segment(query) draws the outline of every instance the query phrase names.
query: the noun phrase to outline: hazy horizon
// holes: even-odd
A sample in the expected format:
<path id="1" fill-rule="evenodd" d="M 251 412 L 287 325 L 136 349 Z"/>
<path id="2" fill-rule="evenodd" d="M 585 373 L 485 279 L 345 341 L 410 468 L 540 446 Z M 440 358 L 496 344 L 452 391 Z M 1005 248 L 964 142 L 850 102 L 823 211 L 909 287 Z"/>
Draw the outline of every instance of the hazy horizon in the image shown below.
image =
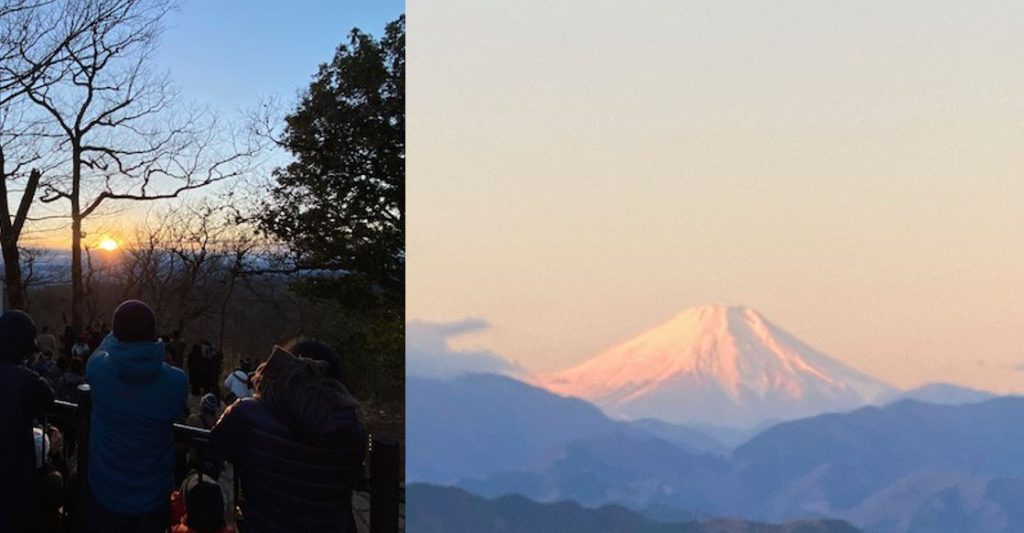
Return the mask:
<path id="1" fill-rule="evenodd" d="M 307 88 L 320 65 L 331 60 L 337 47 L 344 42 L 354 27 L 379 38 L 387 24 L 403 14 L 405 6 L 401 0 L 374 1 L 306 2 L 303 9 L 277 2 L 230 0 L 215 2 L 188 0 L 164 18 L 165 30 L 159 40 L 152 62 L 153 71 L 168 73 L 174 86 L 179 89 L 182 102 L 209 109 L 218 115 L 222 124 L 239 124 L 246 120 L 245 114 L 253 111 L 266 100 L 277 99 L 282 112 L 289 112 L 300 92 Z M 154 202 L 111 202 L 86 221 L 87 235 L 108 235 L 119 241 L 132 240 L 136 226 L 151 212 L 176 201 Z M 70 247 L 70 230 L 62 228 L 38 233 L 29 227 L 24 239 L 26 244 L 46 248 Z M 68 209 L 64 202 L 46 205 L 36 201 L 31 209 L 34 217 L 63 213 Z M 267 175 L 276 163 L 287 160 L 288 155 L 278 148 L 268 157 Z M 225 188 L 223 184 L 190 192 L 182 197 L 200 198 Z M 84 244 L 91 244 L 94 239 L 89 236 Z"/>
<path id="2" fill-rule="evenodd" d="M 700 3 L 634 2 L 628 10 L 613 2 L 536 2 L 443 0 L 410 6 L 409 63 L 408 308 L 408 320 L 444 323 L 476 318 L 491 325 L 451 339 L 454 347 L 498 354 L 536 372 L 567 368 L 668 319 L 687 307 L 709 304 L 748 305 L 810 345 L 872 376 L 904 388 L 940 380 L 998 392 L 1024 392 L 1024 248 L 1019 242 L 1024 206 L 1024 98 L 1024 43 L 1019 38 L 1024 5 L 1007 1 L 976 5 L 942 1 L 922 6 L 884 2 Z"/>

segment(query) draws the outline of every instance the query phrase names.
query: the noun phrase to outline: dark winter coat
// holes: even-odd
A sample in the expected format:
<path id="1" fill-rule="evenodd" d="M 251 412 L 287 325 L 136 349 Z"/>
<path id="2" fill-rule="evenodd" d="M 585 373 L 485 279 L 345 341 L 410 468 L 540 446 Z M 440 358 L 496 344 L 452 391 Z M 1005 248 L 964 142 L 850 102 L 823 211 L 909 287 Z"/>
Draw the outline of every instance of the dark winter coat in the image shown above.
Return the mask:
<path id="1" fill-rule="evenodd" d="M 197 344 L 194 345 L 187 358 L 186 362 L 189 382 L 195 385 L 199 385 L 202 381 L 201 371 L 203 355 L 203 350 L 201 346 Z"/>
<path id="2" fill-rule="evenodd" d="M 222 457 L 235 464 L 246 499 L 243 510 L 246 532 L 290 532 L 294 531 L 355 532 L 351 503 L 351 490 L 362 476 L 366 437 L 365 429 L 356 412 L 357 404 L 340 382 L 327 377 L 318 362 L 275 353 L 254 379 L 257 398 L 239 400 L 227 409 L 211 433 L 211 445 Z"/>
<path id="3" fill-rule="evenodd" d="M 84 377 L 78 374 L 71 372 L 65 372 L 57 381 L 55 387 L 55 392 L 58 399 L 74 403 L 78 403 L 78 386 L 85 382 Z"/>
<path id="4" fill-rule="evenodd" d="M 209 347 L 204 351 L 203 358 L 203 365 L 201 371 L 203 375 L 203 382 L 207 388 L 218 388 L 219 380 L 223 359 L 223 355 L 217 348 Z"/>
<path id="5" fill-rule="evenodd" d="M 7 531 L 14 512 L 24 505 L 30 479 L 35 462 L 35 451 L 32 420 L 43 413 L 54 401 L 53 391 L 37 373 L 8 361 L 0 360 L 0 531 Z"/>

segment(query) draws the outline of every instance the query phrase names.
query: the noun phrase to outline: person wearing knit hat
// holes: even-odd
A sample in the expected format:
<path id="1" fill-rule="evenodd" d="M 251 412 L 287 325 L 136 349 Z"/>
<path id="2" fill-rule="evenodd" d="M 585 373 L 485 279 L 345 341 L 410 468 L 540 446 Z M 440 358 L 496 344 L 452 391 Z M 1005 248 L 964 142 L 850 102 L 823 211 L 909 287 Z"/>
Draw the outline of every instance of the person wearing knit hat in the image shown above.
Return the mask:
<path id="1" fill-rule="evenodd" d="M 22 311 L 12 310 L 0 314 L 0 531 L 20 531 L 25 529 L 30 518 L 25 516 L 26 502 L 35 454 L 35 448 L 32 419 L 42 414 L 54 401 L 53 391 L 39 375 L 23 365 L 35 350 L 36 328 L 30 316 Z"/>
<path id="2" fill-rule="evenodd" d="M 221 403 L 217 396 L 210 392 L 200 398 L 199 412 L 191 414 L 187 419 L 186 425 L 208 430 L 214 427 L 218 419 Z M 189 467 L 217 479 L 223 468 L 223 461 L 217 454 L 210 450 L 202 450 L 194 446 L 189 449 L 187 462 Z"/>
<path id="3" fill-rule="evenodd" d="M 144 303 L 137 300 L 127 300 L 118 306 L 113 315 L 113 335 L 122 342 L 153 342 L 157 341 L 155 313 Z"/>
<path id="4" fill-rule="evenodd" d="M 36 327 L 31 317 L 25 312 L 18 310 L 11 310 L 0 315 L 0 359 L 22 364 L 26 362 L 36 350 L 35 338 L 36 334 Z"/>
<path id="5" fill-rule="evenodd" d="M 200 405 L 201 412 L 205 414 L 215 415 L 219 409 L 220 405 L 220 402 L 216 396 L 211 393 L 207 393 L 201 398 Z"/>
<path id="6" fill-rule="evenodd" d="M 187 379 L 182 371 L 164 362 L 165 348 L 156 335 L 156 316 L 149 306 L 139 300 L 127 300 L 118 306 L 113 315 L 113 328 L 86 363 L 86 379 L 91 386 L 93 406 L 91 417 L 88 480 L 93 495 L 89 518 L 99 531 L 125 530 L 124 526 L 135 524 L 133 531 L 164 531 L 170 519 L 168 496 L 173 487 L 174 459 L 173 425 L 187 410 Z"/>

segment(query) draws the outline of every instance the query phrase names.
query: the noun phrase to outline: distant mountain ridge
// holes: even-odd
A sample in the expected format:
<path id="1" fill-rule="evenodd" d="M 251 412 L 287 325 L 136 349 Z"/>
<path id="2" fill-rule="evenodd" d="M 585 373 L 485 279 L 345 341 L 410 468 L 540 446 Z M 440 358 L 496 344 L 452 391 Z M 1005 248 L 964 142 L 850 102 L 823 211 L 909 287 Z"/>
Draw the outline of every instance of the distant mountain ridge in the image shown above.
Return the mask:
<path id="1" fill-rule="evenodd" d="M 836 520 L 803 520 L 779 525 L 765 524 L 733 519 L 720 519 L 697 522 L 670 523 L 651 520 L 620 506 L 610 505 L 590 510 L 572 502 L 538 503 L 519 496 L 505 496 L 490 501 L 457 488 L 418 484 L 411 484 L 408 489 L 409 510 L 407 528 L 418 533 L 479 532 L 518 533 L 556 533 L 585 532 L 620 533 L 858 533 L 858 529 L 847 523 Z"/>
<path id="2" fill-rule="evenodd" d="M 570 442 L 589 437 L 622 433 L 662 436 L 674 446 L 693 453 L 725 453 L 726 447 L 716 440 L 698 431 L 657 421 L 629 423 L 610 419 L 597 407 L 580 399 L 563 397 L 506 376 L 483 374 L 468 374 L 449 379 L 426 378 L 411 376 L 406 379 L 407 432 L 408 446 L 407 477 L 410 482 L 416 481 L 449 484 L 464 478 L 484 477 L 493 473 L 527 468 L 535 464 L 544 454 Z"/>
<path id="3" fill-rule="evenodd" d="M 667 322 L 609 349 L 590 360 L 564 371 L 535 377 L 532 382 L 555 393 L 582 398 L 595 403 L 610 415 L 630 419 L 653 418 L 676 423 L 693 423 L 748 427 L 772 420 L 790 420 L 828 412 L 846 411 L 890 397 L 896 392 L 892 387 L 814 349 L 768 321 L 755 310 L 744 307 L 704 306 L 685 310 Z"/>
<path id="4" fill-rule="evenodd" d="M 873 533 L 1008 533 L 1024 531 L 1024 422 L 1024 397 L 1002 397 L 979 403 L 941 405 L 905 400 L 882 407 L 865 407 L 849 413 L 825 415 L 779 424 L 755 436 L 726 458 L 689 453 L 652 437 L 623 435 L 582 439 L 566 444 L 545 463 L 528 470 L 494 474 L 485 479 L 463 480 L 459 485 L 477 494 L 490 497 L 516 493 L 541 501 L 571 499 L 592 507 L 615 502 L 640 510 L 654 506 L 681 509 L 712 516 L 737 516 L 745 519 L 778 522 L 803 517 L 828 517 L 846 520 Z"/>
<path id="5" fill-rule="evenodd" d="M 894 392 L 891 398 L 885 398 L 882 403 L 889 403 L 909 399 L 929 403 L 949 405 L 958 405 L 983 402 L 999 396 L 994 393 L 947 383 L 931 383 L 906 391 Z"/>

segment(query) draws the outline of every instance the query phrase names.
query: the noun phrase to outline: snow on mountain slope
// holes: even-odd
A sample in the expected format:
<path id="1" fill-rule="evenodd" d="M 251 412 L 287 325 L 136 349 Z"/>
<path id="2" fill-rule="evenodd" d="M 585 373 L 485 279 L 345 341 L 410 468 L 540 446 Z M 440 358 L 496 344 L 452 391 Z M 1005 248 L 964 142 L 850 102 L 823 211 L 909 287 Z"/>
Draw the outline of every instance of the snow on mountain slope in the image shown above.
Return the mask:
<path id="1" fill-rule="evenodd" d="M 687 309 L 669 321 L 612 348 L 584 363 L 564 371 L 534 378 L 534 383 L 558 394 L 580 397 L 595 403 L 611 415 L 627 418 L 656 418 L 677 423 L 700 423 L 737 426 L 748 426 L 771 420 L 787 420 L 825 412 L 852 409 L 877 400 L 893 392 L 889 386 L 815 350 L 766 320 L 753 309 L 741 307 L 706 306 Z"/>

